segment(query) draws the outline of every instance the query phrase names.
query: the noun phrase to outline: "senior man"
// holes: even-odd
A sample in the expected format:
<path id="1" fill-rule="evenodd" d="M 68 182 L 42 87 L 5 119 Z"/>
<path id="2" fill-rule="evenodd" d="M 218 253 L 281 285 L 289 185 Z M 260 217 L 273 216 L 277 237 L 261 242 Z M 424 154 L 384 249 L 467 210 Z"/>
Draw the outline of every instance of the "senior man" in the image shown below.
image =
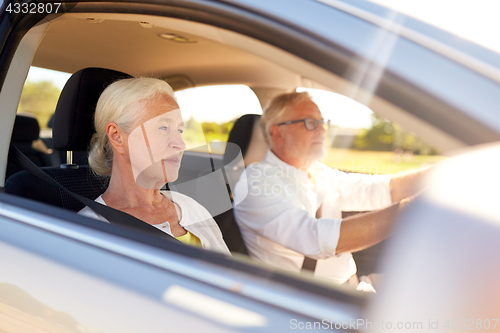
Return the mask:
<path id="1" fill-rule="evenodd" d="M 313 261 L 314 275 L 341 284 L 356 276 L 356 266 L 351 253 L 372 246 L 386 238 L 389 234 L 396 215 L 411 199 L 406 199 L 419 190 L 416 185 L 425 170 L 405 174 L 400 176 L 380 175 L 349 174 L 330 168 L 319 162 L 325 155 L 326 124 L 319 109 L 306 92 L 293 92 L 275 97 L 264 111 L 260 124 L 270 149 L 262 161 L 246 168 L 246 183 L 240 179 L 235 188 L 235 216 L 251 256 L 261 261 L 299 272 L 306 261 Z M 373 211 L 342 219 L 342 211 Z"/>

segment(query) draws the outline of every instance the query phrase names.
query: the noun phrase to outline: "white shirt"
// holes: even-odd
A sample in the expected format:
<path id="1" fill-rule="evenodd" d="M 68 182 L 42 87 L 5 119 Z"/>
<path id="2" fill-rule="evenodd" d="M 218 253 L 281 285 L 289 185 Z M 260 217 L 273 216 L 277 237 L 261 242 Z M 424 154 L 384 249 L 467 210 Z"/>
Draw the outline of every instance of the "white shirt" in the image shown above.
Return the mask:
<path id="1" fill-rule="evenodd" d="M 365 211 L 383 208 L 391 204 L 389 184 L 391 176 L 366 175 L 353 173 L 349 174 L 330 168 L 319 162 L 315 162 L 309 169 L 310 178 L 307 172 L 288 165 L 270 151 L 261 162 L 248 166 L 235 188 L 235 200 L 238 204 L 234 208 L 235 216 L 245 242 L 251 256 L 265 262 L 298 272 L 301 270 L 305 255 L 318 260 L 314 275 L 340 284 L 348 280 L 356 271 L 356 266 L 350 252 L 336 255 L 336 249 L 340 233 L 341 217 L 342 211 Z"/>
<path id="2" fill-rule="evenodd" d="M 179 206 L 181 211 L 181 217 L 179 224 L 185 229 L 200 239 L 203 248 L 229 255 L 231 255 L 223 239 L 222 234 L 218 226 L 208 211 L 196 201 L 185 195 L 177 192 L 167 191 L 161 191 L 162 194 L 166 196 Z M 90 207 L 85 207 L 77 213 L 82 215 L 109 223 L 107 219 L 93 211 Z M 168 221 L 161 224 L 157 224 L 153 226 L 168 234 L 172 235 Z M 106 204 L 100 195 L 95 201 L 104 205 Z"/>

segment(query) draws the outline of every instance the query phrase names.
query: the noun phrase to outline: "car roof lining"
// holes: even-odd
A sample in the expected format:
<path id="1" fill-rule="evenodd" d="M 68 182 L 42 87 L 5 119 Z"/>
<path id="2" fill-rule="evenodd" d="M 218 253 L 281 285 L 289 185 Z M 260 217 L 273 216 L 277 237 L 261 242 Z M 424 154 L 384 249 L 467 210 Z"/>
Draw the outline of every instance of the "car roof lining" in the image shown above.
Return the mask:
<path id="1" fill-rule="evenodd" d="M 47 68 L 72 73 L 82 68 L 94 66 L 119 70 L 135 76 L 156 76 L 164 78 L 170 76 L 182 74 L 190 78 L 196 86 L 212 84 L 222 84 L 236 82 L 249 85 L 293 86 L 301 78 L 295 73 L 232 45 L 232 36 L 222 29 L 204 24 L 166 17 L 157 17 L 145 15 L 121 14 L 96 14 L 72 13 L 60 16 L 53 21 L 37 51 L 33 65 L 39 67 Z M 162 39 L 158 35 L 162 33 L 179 34 L 197 43 L 179 43 Z M 269 71 L 277 75 L 261 76 L 260 70 L 264 73 Z M 148 22 L 149 28 L 144 28 L 140 22 Z M 62 50 L 60 45 L 66 45 Z"/>

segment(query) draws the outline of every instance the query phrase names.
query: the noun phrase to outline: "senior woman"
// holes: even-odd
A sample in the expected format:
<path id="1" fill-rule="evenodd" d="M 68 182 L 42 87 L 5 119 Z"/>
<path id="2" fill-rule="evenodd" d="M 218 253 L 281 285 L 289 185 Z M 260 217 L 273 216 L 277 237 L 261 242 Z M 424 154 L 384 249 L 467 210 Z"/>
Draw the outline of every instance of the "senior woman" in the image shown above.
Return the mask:
<path id="1" fill-rule="evenodd" d="M 98 101 L 94 118 L 96 132 L 90 144 L 89 163 L 93 171 L 101 175 L 110 176 L 109 188 L 95 201 L 127 213 L 173 236 L 182 242 L 226 254 L 230 254 L 217 225 L 207 210 L 194 200 L 180 193 L 160 190 L 164 185 L 177 179 L 182 156 L 186 146 L 182 138 L 184 123 L 172 89 L 165 81 L 151 78 L 131 78 L 118 81 L 108 86 L 103 92 Z M 104 217 L 85 206 L 78 214 L 108 222 Z"/>

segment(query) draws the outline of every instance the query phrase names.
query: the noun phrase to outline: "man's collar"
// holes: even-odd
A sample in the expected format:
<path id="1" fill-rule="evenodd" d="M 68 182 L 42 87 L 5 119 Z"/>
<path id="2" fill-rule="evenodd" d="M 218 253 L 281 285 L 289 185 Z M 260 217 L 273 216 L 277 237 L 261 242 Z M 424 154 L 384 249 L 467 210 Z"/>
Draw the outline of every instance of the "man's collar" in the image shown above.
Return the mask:
<path id="1" fill-rule="evenodd" d="M 269 149 L 265 157 L 262 162 L 264 162 L 290 171 L 297 173 L 296 175 L 304 176 L 309 179 L 308 172 L 315 173 L 322 169 L 322 163 L 318 162 L 313 162 L 308 170 L 303 169 L 299 169 L 285 162 L 278 157 Z"/>
<path id="2" fill-rule="evenodd" d="M 282 160 L 278 157 L 269 149 L 268 150 L 265 157 L 263 161 L 264 162 L 278 166 L 289 167 L 294 167 L 290 165 Z"/>

